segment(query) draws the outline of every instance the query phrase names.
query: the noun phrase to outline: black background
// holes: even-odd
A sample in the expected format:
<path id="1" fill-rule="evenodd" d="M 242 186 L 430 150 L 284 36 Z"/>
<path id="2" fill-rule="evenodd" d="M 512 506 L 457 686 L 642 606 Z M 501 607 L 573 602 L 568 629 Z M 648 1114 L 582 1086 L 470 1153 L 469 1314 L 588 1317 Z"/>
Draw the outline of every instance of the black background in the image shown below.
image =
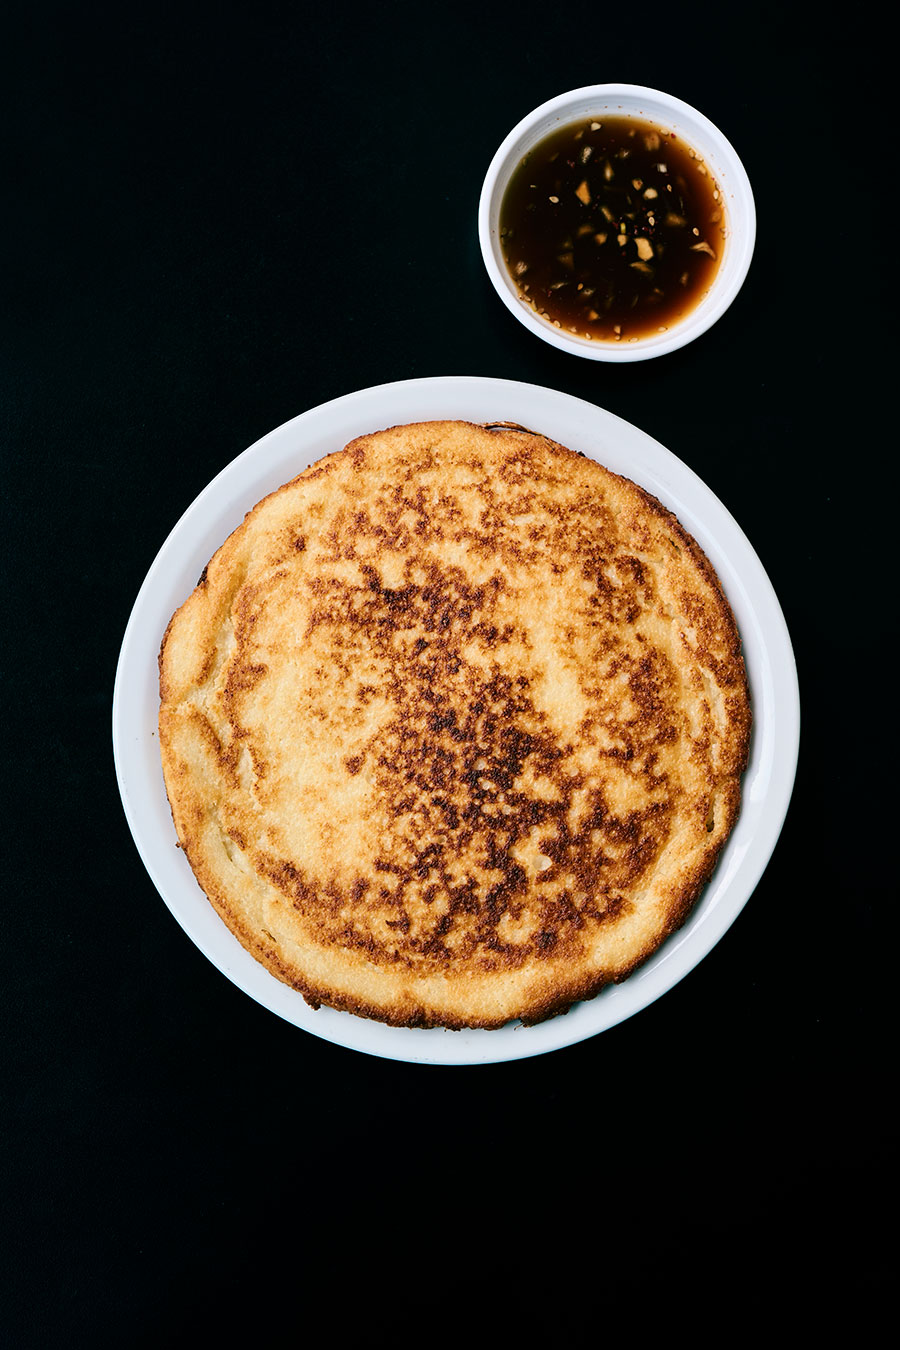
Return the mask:
<path id="1" fill-rule="evenodd" d="M 860 1332 L 893 1288 L 881 1224 L 894 1144 L 886 1091 L 889 874 L 871 866 L 893 835 L 878 821 L 871 765 L 892 755 L 893 720 L 857 679 L 864 608 L 895 590 L 870 551 L 886 541 L 876 513 L 892 436 L 876 429 L 877 303 L 891 292 L 881 270 L 886 184 L 861 172 L 845 103 L 868 94 L 879 32 L 805 8 L 570 4 L 363 7 L 17 4 L 3 8 L 0 366 L 4 485 L 4 737 L 7 748 L 3 930 L 4 1174 L 1 1326 L 10 1345 L 175 1343 L 233 1330 L 249 1337 L 337 1338 L 570 1342 L 623 1323 L 730 1335 L 753 1319 L 810 1330 L 850 1316 Z M 205 483 L 260 435 L 323 401 L 382 382 L 447 374 L 496 376 L 567 391 L 638 424 L 693 468 L 738 518 L 773 581 L 795 644 L 804 719 L 794 801 L 769 867 L 738 921 L 701 965 L 657 1003 L 599 1037 L 533 1060 L 453 1068 L 395 1063 L 337 1047 L 282 1022 L 230 984 L 187 940 L 146 875 L 120 808 L 109 722 L 118 649 L 139 586 L 163 539 Z M 474 229 L 480 183 L 497 143 L 530 108 L 566 89 L 615 79 L 668 89 L 714 119 L 741 153 L 755 190 L 760 228 L 751 276 L 716 328 L 679 353 L 630 366 L 581 361 L 545 346 L 514 321 L 489 287 Z M 891 671 L 880 626 L 874 658 Z"/>

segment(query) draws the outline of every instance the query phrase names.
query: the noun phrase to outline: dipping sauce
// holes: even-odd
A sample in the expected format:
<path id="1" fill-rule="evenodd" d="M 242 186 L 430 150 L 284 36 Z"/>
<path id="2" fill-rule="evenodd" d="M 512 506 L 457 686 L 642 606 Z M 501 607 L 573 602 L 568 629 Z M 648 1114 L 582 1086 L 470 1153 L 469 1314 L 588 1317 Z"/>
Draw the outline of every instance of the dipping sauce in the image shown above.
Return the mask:
<path id="1" fill-rule="evenodd" d="M 600 341 L 635 341 L 669 329 L 697 306 L 712 285 L 724 250 L 726 215 L 719 187 L 699 154 L 676 133 L 647 121 L 629 117 L 607 117 L 574 123 L 557 130 L 538 143 L 515 169 L 501 204 L 499 218 L 501 249 L 521 299 L 552 324 L 578 336 Z"/>

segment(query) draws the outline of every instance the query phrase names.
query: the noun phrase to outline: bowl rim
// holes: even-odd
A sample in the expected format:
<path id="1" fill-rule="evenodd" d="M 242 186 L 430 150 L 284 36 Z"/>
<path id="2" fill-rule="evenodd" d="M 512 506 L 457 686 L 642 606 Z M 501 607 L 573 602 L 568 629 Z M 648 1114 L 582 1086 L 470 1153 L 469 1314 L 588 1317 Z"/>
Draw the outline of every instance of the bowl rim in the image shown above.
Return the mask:
<path id="1" fill-rule="evenodd" d="M 478 204 L 478 233 L 483 262 L 496 293 L 516 319 L 542 340 L 566 352 L 589 360 L 627 362 L 653 358 L 683 347 L 708 330 L 731 305 L 745 281 L 754 252 L 757 226 L 755 200 L 746 168 L 728 137 L 704 113 L 680 98 L 647 86 L 625 83 L 606 83 L 583 86 L 555 96 L 532 109 L 513 126 L 495 151 L 484 178 Z M 555 128 L 589 115 L 591 103 L 607 105 L 618 100 L 628 105 L 616 110 L 616 115 L 640 114 L 674 129 L 711 161 L 727 201 L 729 246 L 708 295 L 685 317 L 665 333 L 621 344 L 582 338 L 553 327 L 522 303 L 500 253 L 497 215 L 508 178 L 523 155 Z M 646 111 L 634 105 L 647 105 Z"/>

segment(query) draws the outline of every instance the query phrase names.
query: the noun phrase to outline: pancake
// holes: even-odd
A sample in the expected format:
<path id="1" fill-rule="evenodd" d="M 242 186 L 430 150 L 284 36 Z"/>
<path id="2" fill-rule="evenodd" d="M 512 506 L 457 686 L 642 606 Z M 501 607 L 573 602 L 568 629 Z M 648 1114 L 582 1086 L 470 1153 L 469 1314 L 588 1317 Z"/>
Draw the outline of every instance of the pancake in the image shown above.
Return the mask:
<path id="1" fill-rule="evenodd" d="M 752 720 L 737 625 L 709 559 L 668 510 L 642 489 L 581 454 L 518 427 L 444 421 L 393 427 L 358 439 L 313 465 L 259 503 L 220 548 L 166 630 L 160 653 L 160 747 L 176 835 L 203 891 L 233 934 L 273 975 L 298 990 L 308 1002 L 408 1027 L 497 1028 L 514 1019 L 534 1024 L 628 976 L 682 924 L 698 899 L 737 817 Z"/>

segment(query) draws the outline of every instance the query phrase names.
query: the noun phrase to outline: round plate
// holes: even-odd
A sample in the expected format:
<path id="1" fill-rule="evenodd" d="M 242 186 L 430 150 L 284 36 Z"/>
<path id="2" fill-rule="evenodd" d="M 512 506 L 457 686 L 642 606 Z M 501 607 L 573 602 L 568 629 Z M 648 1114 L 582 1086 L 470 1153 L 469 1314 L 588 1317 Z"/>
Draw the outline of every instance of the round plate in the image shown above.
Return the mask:
<path id="1" fill-rule="evenodd" d="M 385 384 L 339 398 L 291 419 L 244 451 L 207 486 L 177 523 L 155 559 L 138 594 L 122 643 L 113 699 L 113 740 L 116 770 L 126 818 L 149 875 L 178 922 L 201 951 L 239 988 L 290 1023 L 339 1045 L 390 1059 L 435 1064 L 474 1064 L 522 1058 L 564 1047 L 606 1030 L 647 1006 L 684 977 L 715 945 L 747 902 L 764 870 L 781 831 L 794 782 L 799 740 L 799 696 L 793 652 L 780 605 L 757 555 L 730 513 L 691 470 L 652 438 L 616 416 L 563 393 L 521 383 L 477 377 L 442 377 Z M 159 644 L 171 616 L 191 592 L 209 559 L 252 506 L 323 455 L 341 448 L 355 436 L 408 422 L 444 419 L 516 423 L 594 457 L 659 497 L 703 547 L 717 571 L 741 630 L 755 719 L 741 813 L 714 874 L 685 926 L 630 978 L 560 1016 L 530 1028 L 514 1022 L 497 1031 L 456 1031 L 395 1028 L 323 1007 L 314 1012 L 298 993 L 272 977 L 233 937 L 202 893 L 177 842 L 162 777 L 157 737 Z"/>

